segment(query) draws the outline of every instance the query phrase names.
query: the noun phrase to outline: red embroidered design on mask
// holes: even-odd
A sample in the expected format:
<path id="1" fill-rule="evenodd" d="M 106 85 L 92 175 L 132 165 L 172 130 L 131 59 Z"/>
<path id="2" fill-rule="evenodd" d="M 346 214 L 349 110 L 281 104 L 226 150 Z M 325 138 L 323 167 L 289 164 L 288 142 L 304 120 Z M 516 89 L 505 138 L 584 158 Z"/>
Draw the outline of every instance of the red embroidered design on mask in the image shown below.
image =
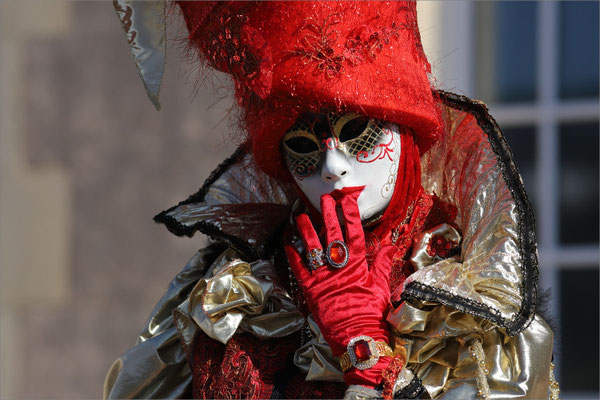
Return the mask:
<path id="1" fill-rule="evenodd" d="M 339 147 L 339 140 L 335 137 L 330 137 L 322 140 L 322 151 L 324 152 L 328 150 L 333 150 Z"/>
<path id="2" fill-rule="evenodd" d="M 361 151 L 356 154 L 356 161 L 363 163 L 371 163 L 377 160 L 387 157 L 390 161 L 394 161 L 391 155 L 394 151 L 392 147 L 394 138 L 394 134 L 392 130 L 388 128 L 383 129 L 384 135 L 389 135 L 389 141 L 376 145 L 370 151 L 364 150 Z M 374 159 L 371 157 L 375 155 Z"/>

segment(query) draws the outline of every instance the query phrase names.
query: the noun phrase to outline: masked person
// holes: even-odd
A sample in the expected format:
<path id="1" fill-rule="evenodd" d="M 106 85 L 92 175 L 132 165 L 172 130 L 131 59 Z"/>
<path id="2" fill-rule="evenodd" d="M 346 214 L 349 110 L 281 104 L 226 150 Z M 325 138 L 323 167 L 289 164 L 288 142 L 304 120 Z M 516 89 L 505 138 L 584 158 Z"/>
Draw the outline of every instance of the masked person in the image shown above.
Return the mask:
<path id="1" fill-rule="evenodd" d="M 231 75 L 243 117 L 245 144 L 214 171 L 198 193 L 154 218 L 177 235 L 208 234 L 214 243 L 198 253 L 175 279 L 147 321 L 136 345 L 112 365 L 105 383 L 105 397 L 286 398 L 557 398 L 558 388 L 552 376 L 552 331 L 537 314 L 537 259 L 532 211 L 504 138 L 482 103 L 431 88 L 428 63 L 421 46 L 414 2 L 313 2 L 176 2 L 187 24 L 189 45 L 202 62 Z M 164 19 L 164 5 L 159 2 L 120 2 L 115 3 L 149 94 L 157 104 L 156 66 L 161 66 L 161 48 L 147 43 L 161 43 L 165 31 L 156 24 Z"/>

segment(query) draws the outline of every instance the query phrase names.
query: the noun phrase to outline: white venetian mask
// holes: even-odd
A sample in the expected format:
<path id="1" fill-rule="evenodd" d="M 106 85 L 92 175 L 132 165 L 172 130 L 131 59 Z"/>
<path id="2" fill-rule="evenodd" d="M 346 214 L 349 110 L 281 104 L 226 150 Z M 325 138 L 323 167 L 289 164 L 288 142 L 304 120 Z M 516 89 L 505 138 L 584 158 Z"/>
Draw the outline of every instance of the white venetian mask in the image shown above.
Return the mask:
<path id="1" fill-rule="evenodd" d="M 330 114 L 305 115 L 299 118 L 291 129 L 286 132 L 282 139 L 282 146 L 287 165 L 298 185 L 314 207 L 320 211 L 320 198 L 323 194 L 347 187 L 365 186 L 358 200 L 358 205 L 362 220 L 366 220 L 384 211 L 392 197 L 397 175 L 398 163 L 400 156 L 400 134 L 397 126 L 378 120 L 352 113 L 340 115 Z"/>

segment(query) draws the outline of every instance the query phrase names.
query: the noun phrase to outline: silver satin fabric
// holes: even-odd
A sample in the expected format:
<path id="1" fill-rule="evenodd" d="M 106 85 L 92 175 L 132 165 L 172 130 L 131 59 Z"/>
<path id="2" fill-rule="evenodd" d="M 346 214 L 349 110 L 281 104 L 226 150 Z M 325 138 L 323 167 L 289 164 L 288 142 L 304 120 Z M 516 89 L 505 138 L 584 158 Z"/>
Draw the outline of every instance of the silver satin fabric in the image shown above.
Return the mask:
<path id="1" fill-rule="evenodd" d="M 242 159 L 222 173 L 216 181 L 211 184 L 202 202 L 181 204 L 169 211 L 166 215 L 172 218 L 185 227 L 191 227 L 200 222 L 208 223 L 226 234 L 240 239 L 249 246 L 259 250 L 267 245 L 267 241 L 275 229 L 289 218 L 290 212 L 290 202 L 295 198 L 295 194 L 290 193 L 290 189 L 282 186 L 271 177 L 259 170 L 253 162 L 250 155 L 245 155 Z M 265 220 L 265 215 L 270 216 Z"/>
<path id="2" fill-rule="evenodd" d="M 314 380 L 343 382 L 343 374 L 341 370 L 339 357 L 334 356 L 329 346 L 325 340 L 311 313 L 307 319 L 312 339 L 298 349 L 294 355 L 294 363 L 299 369 L 307 374 L 306 379 L 308 381 Z"/>
<path id="3" fill-rule="evenodd" d="M 171 283 L 167 291 L 155 307 L 139 335 L 136 345 L 118 358 L 110 368 L 105 380 L 103 394 L 103 399 L 138 398 L 180 398 L 191 392 L 191 371 L 187 361 L 185 349 L 180 342 L 175 324 L 172 315 L 173 310 L 181 303 L 183 294 L 189 292 L 204 275 L 206 267 L 204 260 L 208 253 L 206 250 L 200 250 L 190 261 Z"/>
<path id="4" fill-rule="evenodd" d="M 166 59 L 166 33 L 165 18 L 166 2 L 162 0 L 156 1 L 147 0 L 139 1 L 114 0 L 113 4 L 126 35 L 130 50 L 134 59 L 136 67 L 144 85 L 145 91 L 157 110 L 160 110 L 159 95 Z"/>
<path id="5" fill-rule="evenodd" d="M 434 193 L 443 200 L 458 207 L 457 223 L 463 235 L 461 250 L 462 262 L 450 259 L 420 269 L 410 277 L 407 283 L 416 281 L 434 288 L 442 289 L 462 298 L 479 302 L 496 310 L 507 320 L 513 319 L 520 310 L 523 297 L 521 292 L 522 272 L 518 241 L 518 218 L 516 206 L 485 134 L 477 124 L 474 117 L 466 113 L 445 107 L 443 111 L 447 125 L 444 139 L 435 145 L 422 159 L 422 184 L 429 193 Z"/>
<path id="6" fill-rule="evenodd" d="M 113 363 L 107 375 L 104 386 L 104 399 L 129 398 L 179 398 L 190 393 L 191 372 L 186 356 L 191 350 L 196 332 L 200 329 L 215 340 L 226 343 L 237 330 L 249 332 L 264 338 L 282 337 L 297 331 L 304 325 L 304 319 L 285 290 L 279 283 L 273 266 L 270 262 L 262 260 L 249 264 L 241 261 L 233 250 L 228 249 L 217 258 L 208 269 L 202 261 L 207 252 L 200 251 L 172 282 L 167 292 L 156 306 L 139 337 L 136 345 Z"/>
<path id="7" fill-rule="evenodd" d="M 244 203 L 267 203 L 283 205 L 288 205 L 292 197 L 286 189 L 277 181 L 257 168 L 250 155 L 245 155 L 242 159 L 224 172 L 210 187 L 205 198 L 204 204 L 210 205 Z"/>

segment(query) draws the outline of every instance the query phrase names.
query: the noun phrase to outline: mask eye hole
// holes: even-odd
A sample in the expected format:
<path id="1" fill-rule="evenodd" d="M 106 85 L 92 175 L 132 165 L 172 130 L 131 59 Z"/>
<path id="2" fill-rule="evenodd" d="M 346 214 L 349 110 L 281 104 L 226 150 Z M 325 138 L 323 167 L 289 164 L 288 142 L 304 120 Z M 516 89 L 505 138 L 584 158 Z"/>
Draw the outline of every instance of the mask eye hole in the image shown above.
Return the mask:
<path id="1" fill-rule="evenodd" d="M 308 154 L 320 150 L 318 144 L 314 141 L 305 136 L 296 136 L 288 139 L 284 141 L 285 146 L 290 150 L 296 153 L 301 154 Z"/>
<path id="2" fill-rule="evenodd" d="M 342 126 L 339 136 L 339 139 L 342 143 L 356 138 L 360 136 L 366 129 L 369 122 L 369 118 L 365 117 L 358 117 L 349 121 Z"/>
<path id="3" fill-rule="evenodd" d="M 320 158 L 320 147 L 315 137 L 307 131 L 301 130 L 287 132 L 283 138 L 282 145 L 284 151 L 286 162 L 290 171 L 297 177 L 302 178 L 312 175 L 317 169 Z"/>
<path id="4" fill-rule="evenodd" d="M 334 123 L 334 133 L 340 143 L 343 143 L 360 137 L 368 127 L 370 119 L 365 116 L 353 113 L 348 113 L 339 117 Z"/>

